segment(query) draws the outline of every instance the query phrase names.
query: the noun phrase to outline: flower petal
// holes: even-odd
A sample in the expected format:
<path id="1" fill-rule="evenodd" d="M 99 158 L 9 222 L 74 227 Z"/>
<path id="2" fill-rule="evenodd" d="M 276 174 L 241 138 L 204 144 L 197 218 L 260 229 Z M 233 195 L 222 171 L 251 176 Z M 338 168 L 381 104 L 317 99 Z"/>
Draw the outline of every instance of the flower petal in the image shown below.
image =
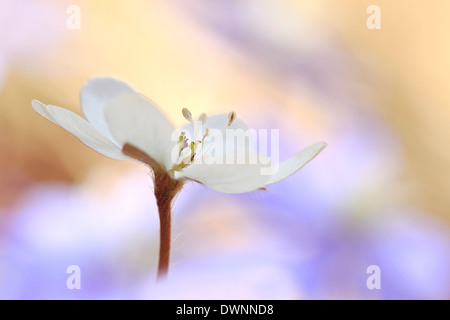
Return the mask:
<path id="1" fill-rule="evenodd" d="M 121 145 L 128 143 L 140 149 L 145 152 L 156 161 L 163 164 L 167 169 L 171 164 L 170 154 L 177 141 L 171 141 L 171 135 L 174 129 L 170 122 L 157 108 L 153 103 L 144 97 L 136 93 L 122 95 L 114 98 L 108 102 L 105 111 L 105 118 L 109 129 L 115 140 Z"/>
<path id="2" fill-rule="evenodd" d="M 299 170 L 321 152 L 327 145 L 325 142 L 320 142 L 305 148 L 294 155 L 280 164 L 278 169 L 270 178 L 267 184 L 272 184 L 280 181 L 292 175 Z"/>
<path id="3" fill-rule="evenodd" d="M 33 100 L 32 105 L 33 109 L 47 119 L 66 130 L 78 138 L 79 140 L 92 149 L 103 155 L 116 160 L 120 160 L 131 159 L 122 154 L 120 147 L 106 137 L 91 124 L 83 118 L 76 114 L 66 109 L 51 105 L 46 105 L 37 100 Z"/>
<path id="4" fill-rule="evenodd" d="M 202 183 L 208 187 L 219 192 L 228 193 L 243 193 L 257 190 L 265 185 L 271 176 L 262 174 L 263 170 L 261 164 L 244 164 L 194 163 L 181 171 L 179 177 L 186 177 Z"/>
<path id="5" fill-rule="evenodd" d="M 81 105 L 82 111 L 88 121 L 96 127 L 101 132 L 108 137 L 112 138 L 112 136 L 108 129 L 104 115 L 104 110 L 107 103 L 109 101 L 115 97 L 127 93 L 131 93 L 135 92 L 131 86 L 124 82 L 110 77 L 96 77 L 91 79 L 82 87 L 80 96 L 81 98 Z"/>

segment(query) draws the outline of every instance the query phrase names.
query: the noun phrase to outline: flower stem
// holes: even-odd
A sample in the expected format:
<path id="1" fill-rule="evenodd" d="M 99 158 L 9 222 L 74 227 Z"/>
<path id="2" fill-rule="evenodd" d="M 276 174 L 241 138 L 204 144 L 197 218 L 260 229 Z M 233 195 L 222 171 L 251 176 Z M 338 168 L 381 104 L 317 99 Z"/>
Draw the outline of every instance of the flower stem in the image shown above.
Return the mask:
<path id="1" fill-rule="evenodd" d="M 168 274 L 170 257 L 171 237 L 171 208 L 173 200 L 181 189 L 185 181 L 184 179 L 179 180 L 172 177 L 164 167 L 143 151 L 133 145 L 126 143 L 122 149 L 123 154 L 145 163 L 149 165 L 153 172 L 154 188 L 154 192 L 158 207 L 160 223 L 160 244 L 158 268 L 157 275 L 159 279 L 165 278 Z"/>
<path id="2" fill-rule="evenodd" d="M 159 258 L 157 276 L 160 280 L 164 278 L 168 275 L 170 257 L 171 239 L 171 209 L 173 200 L 178 193 L 182 189 L 183 182 L 179 180 L 176 180 L 169 176 L 166 171 L 154 170 L 154 191 L 158 207 L 160 223 L 160 239 Z"/>
<path id="3" fill-rule="evenodd" d="M 157 201 L 159 213 L 160 225 L 160 239 L 159 258 L 157 275 L 159 279 L 166 277 L 168 272 L 169 266 L 170 257 L 171 239 L 171 205 L 172 199 L 168 199 L 157 194 L 155 189 L 155 194 Z"/>

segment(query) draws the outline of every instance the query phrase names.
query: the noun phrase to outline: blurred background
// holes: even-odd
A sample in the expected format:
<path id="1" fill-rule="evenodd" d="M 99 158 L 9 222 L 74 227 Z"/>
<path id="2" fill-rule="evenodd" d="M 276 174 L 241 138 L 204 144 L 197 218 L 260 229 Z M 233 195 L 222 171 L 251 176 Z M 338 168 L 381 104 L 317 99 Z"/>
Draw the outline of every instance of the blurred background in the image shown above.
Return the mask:
<path id="1" fill-rule="evenodd" d="M 430 4 L 423 1 L 353 0 L 282 1 L 276 0 L 163 1 L 1 0 L 0 5 L 0 299 L 212 299 L 450 299 L 450 173 L 448 76 L 450 72 L 449 1 L 437 0 Z M 238 195 L 221 194 L 190 183 L 177 198 L 174 208 L 174 233 L 171 272 L 166 282 L 155 282 L 158 247 L 157 210 L 147 169 L 138 163 L 113 161 L 99 155 L 33 111 L 30 103 L 33 98 L 80 113 L 79 89 L 91 76 L 110 75 L 126 81 L 158 104 L 175 125 L 183 125 L 182 108 L 187 106 L 195 115 L 221 113 L 233 110 L 253 128 L 280 128 L 281 160 L 317 141 L 325 141 L 330 145 L 299 173 L 261 192 Z M 81 272 L 81 290 L 69 290 L 66 285 L 69 265 L 79 265 Z M 366 284 L 369 265 L 380 266 L 381 289 L 369 290 Z M 381 29 L 371 30 L 366 26 L 369 5 L 380 7 Z M 80 28 L 72 22 L 79 8 Z"/>

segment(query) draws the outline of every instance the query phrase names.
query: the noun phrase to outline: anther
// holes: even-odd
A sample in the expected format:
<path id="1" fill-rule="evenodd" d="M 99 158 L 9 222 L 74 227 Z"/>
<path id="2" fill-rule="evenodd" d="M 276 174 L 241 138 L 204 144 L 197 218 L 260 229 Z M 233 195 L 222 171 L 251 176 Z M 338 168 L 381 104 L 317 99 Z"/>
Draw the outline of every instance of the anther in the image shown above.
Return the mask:
<path id="1" fill-rule="evenodd" d="M 203 125 L 206 121 L 207 117 L 206 113 L 202 113 L 199 117 L 198 120 L 202 122 Z"/>
<path id="2" fill-rule="evenodd" d="M 228 123 L 227 127 L 229 127 L 233 122 L 235 120 L 236 114 L 234 111 L 231 111 L 228 115 Z"/>
<path id="3" fill-rule="evenodd" d="M 186 108 L 183 108 L 182 111 L 182 113 L 185 119 L 191 122 L 193 122 L 192 115 L 190 111 Z"/>

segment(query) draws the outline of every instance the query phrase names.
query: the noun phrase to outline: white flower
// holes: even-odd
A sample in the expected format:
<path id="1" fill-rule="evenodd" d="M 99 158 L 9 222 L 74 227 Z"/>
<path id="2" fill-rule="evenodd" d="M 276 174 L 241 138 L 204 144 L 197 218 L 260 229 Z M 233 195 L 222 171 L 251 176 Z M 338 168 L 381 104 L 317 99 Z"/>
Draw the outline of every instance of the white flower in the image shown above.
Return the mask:
<path id="1" fill-rule="evenodd" d="M 74 135 L 82 142 L 94 150 L 112 159 L 123 160 L 134 158 L 143 161 L 152 166 L 154 171 L 157 166 L 175 180 L 195 180 L 219 192 L 238 193 L 252 191 L 282 180 L 295 173 L 311 160 L 327 145 L 323 142 L 317 143 L 300 151 L 290 158 L 279 164 L 277 171 L 270 175 L 261 174 L 261 164 L 244 163 L 240 164 L 205 163 L 200 156 L 207 147 L 205 140 L 211 130 L 238 129 L 247 129 L 246 125 L 235 117 L 235 112 L 209 117 L 204 114 L 198 119 L 202 124 L 201 139 L 197 138 L 198 133 L 194 133 L 194 121 L 191 114 L 187 109 L 183 109 L 183 114 L 190 122 L 184 128 L 184 134 L 191 133 L 192 141 L 181 135 L 174 141 L 172 133 L 177 132 L 170 122 L 152 102 L 138 93 L 126 83 L 112 78 L 92 78 L 81 90 L 81 106 L 85 119 L 70 111 L 53 105 L 46 105 L 36 100 L 31 101 L 34 110 L 52 122 L 60 126 Z M 243 148 L 229 151 L 238 154 L 242 152 L 251 153 L 252 151 Z M 172 159 L 174 150 L 180 150 L 178 159 Z"/>
<path id="2" fill-rule="evenodd" d="M 215 142 L 209 141 L 210 134 L 230 129 L 246 129 L 245 124 L 238 120 L 234 112 L 228 114 L 208 117 L 203 113 L 196 122 L 192 119 L 192 115 L 185 107 L 182 111 L 183 115 L 190 122 L 178 132 L 153 103 L 138 93 L 126 83 L 110 78 L 93 78 L 81 89 L 81 104 L 85 119 L 68 110 L 56 106 L 46 105 L 36 100 L 31 101 L 33 108 L 44 117 L 68 131 L 92 149 L 115 160 L 135 159 L 144 162 L 153 169 L 154 192 L 158 207 L 160 222 L 160 243 L 158 269 L 158 277 L 166 276 L 169 268 L 171 233 L 171 207 L 173 199 L 181 189 L 185 181 L 192 180 L 203 184 L 217 191 L 228 193 L 240 193 L 261 189 L 266 185 L 280 181 L 296 172 L 317 155 L 327 144 L 317 143 L 301 151 L 275 167 L 277 170 L 263 172 L 263 164 L 271 165 L 264 156 L 250 150 L 249 144 L 241 144 L 237 146 L 227 144 L 223 134 L 215 135 Z M 222 148 L 215 148 L 214 156 L 207 150 L 218 145 Z M 204 160 L 214 160 L 226 158 L 226 162 L 208 161 Z M 241 160 L 236 163 L 228 162 L 228 158 Z M 259 161 L 251 162 L 254 154 Z M 203 124 L 200 129 L 197 123 Z"/>

